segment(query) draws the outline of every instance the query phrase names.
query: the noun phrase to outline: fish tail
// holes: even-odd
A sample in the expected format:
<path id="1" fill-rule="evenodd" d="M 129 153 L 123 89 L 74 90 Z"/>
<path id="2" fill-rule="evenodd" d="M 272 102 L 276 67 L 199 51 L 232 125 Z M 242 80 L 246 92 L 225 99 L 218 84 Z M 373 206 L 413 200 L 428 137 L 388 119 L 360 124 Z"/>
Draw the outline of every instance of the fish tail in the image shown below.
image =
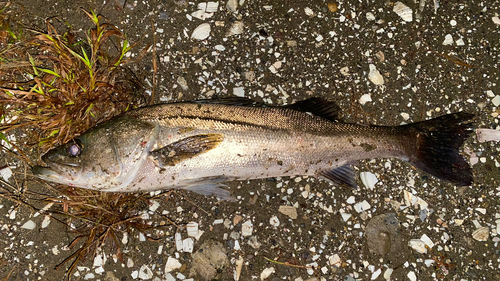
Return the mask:
<path id="1" fill-rule="evenodd" d="M 417 143 L 415 152 L 409 160 L 414 166 L 436 177 L 456 184 L 462 186 L 467 186 L 472 184 L 473 179 L 471 167 L 459 150 L 463 143 L 473 131 L 473 121 L 474 115 L 469 113 L 460 112 L 446 115 L 426 121 L 406 125 L 407 129 L 412 131 L 411 135 L 415 137 Z"/>

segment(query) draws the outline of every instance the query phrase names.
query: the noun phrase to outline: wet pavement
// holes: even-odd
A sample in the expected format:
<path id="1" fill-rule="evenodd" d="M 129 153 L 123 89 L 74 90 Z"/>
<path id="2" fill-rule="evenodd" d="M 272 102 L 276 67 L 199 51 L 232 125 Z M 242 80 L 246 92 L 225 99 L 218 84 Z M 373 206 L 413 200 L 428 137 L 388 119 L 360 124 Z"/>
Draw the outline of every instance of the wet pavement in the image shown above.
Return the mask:
<path id="1" fill-rule="evenodd" d="M 383 125 L 396 125 L 426 120 L 446 113 L 465 111 L 476 114 L 476 128 L 499 129 L 500 99 L 500 3 L 493 1 L 468 1 L 462 4 L 451 1 L 264 1 L 234 0 L 214 2 L 189 1 L 108 1 L 104 4 L 93 1 L 17 1 L 32 24 L 44 29 L 46 18 L 54 16 L 70 24 L 72 30 L 81 36 L 92 24 L 78 8 L 92 9 L 106 17 L 126 34 L 131 42 L 140 41 L 133 56 L 149 43 L 154 45 L 158 65 L 154 102 L 180 101 L 231 95 L 243 96 L 275 105 L 287 104 L 310 97 L 321 97 L 338 103 L 342 109 L 341 118 L 347 122 Z M 164 226 L 155 231 L 156 240 L 148 239 L 136 231 L 121 232 L 118 238 L 122 252 L 121 260 L 116 254 L 116 248 L 104 246 L 98 255 L 81 262 L 72 276 L 72 280 L 329 280 L 500 280 L 500 203 L 499 147 L 497 141 L 479 142 L 474 133 L 462 150 L 473 165 L 474 185 L 459 187 L 439 180 L 398 160 L 380 159 L 363 161 L 356 165 L 359 189 L 351 191 L 320 179 L 301 177 L 230 183 L 236 202 L 221 201 L 192 193 L 181 193 L 147 207 L 144 214 L 161 214 L 182 227 Z M 9 276 L 7 280 L 62 280 L 66 269 L 53 269 L 74 251 L 68 247 L 75 237 L 61 224 L 3 198 L 0 202 L 0 279 Z M 25 164 L 2 154 L 6 160 L 0 174 L 6 180 L 36 191 L 41 184 L 32 180 L 22 181 Z M 151 50 L 144 58 L 129 67 L 144 84 L 145 95 L 152 94 L 154 69 Z M 162 225 L 161 217 L 156 216 L 151 224 Z"/>

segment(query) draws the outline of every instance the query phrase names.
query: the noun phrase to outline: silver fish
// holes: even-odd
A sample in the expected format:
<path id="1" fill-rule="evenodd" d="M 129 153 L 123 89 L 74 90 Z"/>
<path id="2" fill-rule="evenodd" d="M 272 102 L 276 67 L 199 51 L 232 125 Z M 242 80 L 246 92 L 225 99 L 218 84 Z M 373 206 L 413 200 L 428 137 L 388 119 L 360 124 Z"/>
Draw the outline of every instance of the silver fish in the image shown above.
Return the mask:
<path id="1" fill-rule="evenodd" d="M 357 187 L 351 164 L 360 159 L 381 158 L 397 158 L 409 162 L 416 167 L 438 178 L 460 185 L 472 184 L 472 169 L 458 150 L 472 131 L 472 114 L 462 112 L 446 115 L 426 121 L 400 126 L 372 126 L 344 123 L 338 119 L 339 108 L 336 104 L 316 97 L 286 106 L 272 107 L 241 99 L 225 99 L 213 101 L 184 102 L 154 105 L 130 111 L 97 126 L 75 139 L 48 152 L 42 158 L 48 167 L 36 166 L 32 172 L 41 179 L 72 186 L 103 191 L 125 192 L 148 191 L 177 188 L 229 199 L 229 192 L 221 188 L 226 181 L 302 175 L 320 176 L 342 185 Z"/>

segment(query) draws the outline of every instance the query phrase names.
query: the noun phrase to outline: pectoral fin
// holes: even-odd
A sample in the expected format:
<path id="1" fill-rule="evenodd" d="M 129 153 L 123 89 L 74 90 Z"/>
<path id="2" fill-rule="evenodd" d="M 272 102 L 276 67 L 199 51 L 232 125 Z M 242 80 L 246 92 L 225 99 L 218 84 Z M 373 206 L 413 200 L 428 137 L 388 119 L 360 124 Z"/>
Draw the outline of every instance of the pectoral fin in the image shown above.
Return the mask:
<path id="1" fill-rule="evenodd" d="M 185 138 L 158 149 L 150 152 L 150 155 L 159 167 L 169 166 L 173 166 L 183 161 L 204 153 L 218 146 L 223 141 L 223 134 L 203 134 L 201 135 L 196 135 Z"/>
<path id="2" fill-rule="evenodd" d="M 336 168 L 332 170 L 324 171 L 320 172 L 319 175 L 326 178 L 335 183 L 341 186 L 349 187 L 355 189 L 357 189 L 357 185 L 355 181 L 355 174 L 350 164 L 346 164 L 346 165 Z"/>

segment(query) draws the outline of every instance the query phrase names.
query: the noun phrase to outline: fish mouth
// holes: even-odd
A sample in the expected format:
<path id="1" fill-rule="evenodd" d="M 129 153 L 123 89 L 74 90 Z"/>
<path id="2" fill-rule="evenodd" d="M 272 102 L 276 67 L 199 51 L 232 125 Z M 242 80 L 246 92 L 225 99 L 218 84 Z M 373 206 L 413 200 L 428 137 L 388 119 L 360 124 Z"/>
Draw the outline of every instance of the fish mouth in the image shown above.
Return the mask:
<path id="1" fill-rule="evenodd" d="M 57 172 L 53 169 L 49 167 L 40 166 L 36 165 L 38 166 L 34 166 L 32 169 L 33 174 L 38 177 L 44 179 L 49 179 L 51 180 L 60 182 L 60 181 L 64 180 L 62 176 Z"/>
<path id="2" fill-rule="evenodd" d="M 37 165 L 32 168 L 32 173 L 39 178 L 50 181 L 64 184 L 68 184 L 73 181 L 78 173 L 78 165 L 71 163 L 63 163 L 49 162 L 47 166 L 41 166 Z"/>

